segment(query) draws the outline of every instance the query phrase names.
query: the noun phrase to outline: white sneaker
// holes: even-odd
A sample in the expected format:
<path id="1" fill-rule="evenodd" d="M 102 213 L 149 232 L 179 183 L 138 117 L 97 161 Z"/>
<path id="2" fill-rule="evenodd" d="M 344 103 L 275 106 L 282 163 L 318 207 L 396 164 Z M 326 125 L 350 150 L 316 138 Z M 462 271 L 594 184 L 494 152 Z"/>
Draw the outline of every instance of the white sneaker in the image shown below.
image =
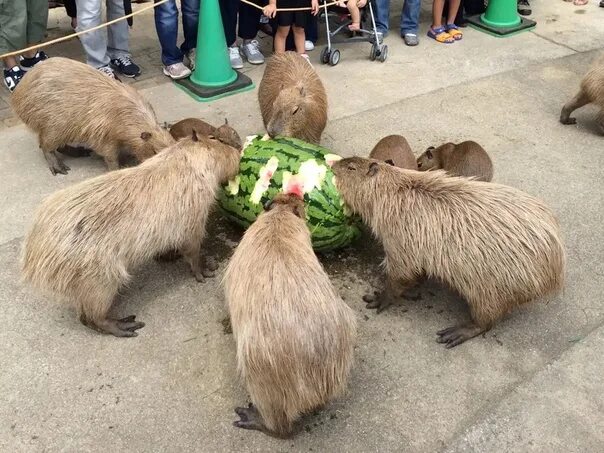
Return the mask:
<path id="1" fill-rule="evenodd" d="M 234 47 L 229 47 L 229 55 L 231 67 L 234 69 L 239 69 L 243 68 L 243 61 L 238 46 L 232 46 Z"/>
<path id="2" fill-rule="evenodd" d="M 164 66 L 163 71 L 164 75 L 168 76 L 174 80 L 182 79 L 187 77 L 191 75 L 191 70 L 185 66 L 182 62 L 179 62 L 168 66 Z"/>
<path id="3" fill-rule="evenodd" d="M 259 44 L 257 40 L 252 40 L 242 44 L 241 49 L 245 57 L 250 64 L 256 64 L 254 65 L 262 64 L 266 61 L 259 49 Z"/>
<path id="4" fill-rule="evenodd" d="M 313 42 L 308 40 L 306 40 L 305 43 L 305 51 L 310 51 L 314 50 L 315 46 Z"/>
<path id="5" fill-rule="evenodd" d="M 114 79 L 118 79 L 117 78 L 114 72 L 111 67 L 107 65 L 108 66 L 105 66 L 98 68 L 98 71 L 107 76 Z"/>
<path id="6" fill-rule="evenodd" d="M 188 63 L 187 66 L 193 71 L 195 70 L 196 58 L 196 49 L 192 47 L 185 55 L 185 57 Z"/>

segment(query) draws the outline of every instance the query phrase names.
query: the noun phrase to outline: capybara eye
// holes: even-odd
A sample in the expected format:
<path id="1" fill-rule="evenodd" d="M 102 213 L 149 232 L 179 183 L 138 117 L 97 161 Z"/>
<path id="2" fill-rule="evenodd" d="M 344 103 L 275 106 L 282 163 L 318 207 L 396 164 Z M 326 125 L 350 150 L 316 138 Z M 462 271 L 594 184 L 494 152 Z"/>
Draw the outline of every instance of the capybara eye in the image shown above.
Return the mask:
<path id="1" fill-rule="evenodd" d="M 421 168 L 422 166 L 422 162 L 418 162 L 417 164 L 418 168 Z"/>
<path id="2" fill-rule="evenodd" d="M 347 170 L 355 171 L 356 169 L 355 165 L 351 163 L 349 163 L 347 167 L 349 169 Z"/>

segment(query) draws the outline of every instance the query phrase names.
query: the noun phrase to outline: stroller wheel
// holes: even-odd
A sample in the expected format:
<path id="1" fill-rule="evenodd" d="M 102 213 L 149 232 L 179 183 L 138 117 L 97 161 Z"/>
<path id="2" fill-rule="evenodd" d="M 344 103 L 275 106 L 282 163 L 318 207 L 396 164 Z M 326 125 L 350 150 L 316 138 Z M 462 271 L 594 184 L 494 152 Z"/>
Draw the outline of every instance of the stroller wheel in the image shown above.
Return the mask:
<path id="1" fill-rule="evenodd" d="M 382 62 L 383 62 L 387 59 L 388 53 L 388 46 L 386 45 L 384 45 L 381 50 L 379 57 L 379 61 Z"/>
<path id="2" fill-rule="evenodd" d="M 371 46 L 370 54 L 369 57 L 371 61 L 375 61 L 378 55 L 378 51 L 377 46 L 374 42 Z"/>
<path id="3" fill-rule="evenodd" d="M 321 52 L 320 56 L 320 60 L 322 64 L 327 64 L 330 60 L 330 55 L 331 53 L 328 47 L 325 47 Z"/>
<path id="4" fill-rule="evenodd" d="M 340 60 L 340 54 L 339 50 L 335 49 L 336 50 L 333 50 L 329 58 L 329 64 L 332 66 L 334 66 L 338 64 Z"/>

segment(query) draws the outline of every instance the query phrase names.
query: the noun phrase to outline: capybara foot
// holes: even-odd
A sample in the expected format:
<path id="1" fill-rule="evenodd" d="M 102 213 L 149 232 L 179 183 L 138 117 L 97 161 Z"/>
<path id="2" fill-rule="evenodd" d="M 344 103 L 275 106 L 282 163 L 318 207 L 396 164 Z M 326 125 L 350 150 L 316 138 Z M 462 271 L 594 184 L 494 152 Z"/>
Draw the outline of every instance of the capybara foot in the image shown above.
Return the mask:
<path id="1" fill-rule="evenodd" d="M 206 257 L 205 260 L 205 266 L 206 270 L 211 271 L 215 271 L 217 270 L 219 266 L 215 259 L 212 257 Z"/>
<path id="2" fill-rule="evenodd" d="M 250 403 L 247 408 L 239 407 L 235 408 L 235 411 L 240 418 L 241 419 L 234 422 L 233 421 L 233 425 L 239 428 L 254 430 L 265 432 L 267 431 L 261 416 L 255 407 Z"/>
<path id="3" fill-rule="evenodd" d="M 119 337 L 133 337 L 137 336 L 137 330 L 145 326 L 144 322 L 139 322 L 135 321 L 135 315 L 131 315 L 120 319 L 114 319 L 108 318 L 104 320 L 95 322 L 88 320 L 83 316 L 79 317 L 82 323 L 87 326 L 102 333 L 110 334 Z"/>
<path id="4" fill-rule="evenodd" d="M 380 293 L 376 293 L 368 295 L 363 296 L 363 300 L 367 303 L 366 308 L 371 309 L 377 309 L 377 313 L 380 313 L 390 306 L 395 302 L 385 291 Z"/>
<path id="5" fill-rule="evenodd" d="M 563 117 L 561 116 L 560 118 L 560 122 L 565 125 L 572 125 L 577 123 L 577 122 L 576 118 L 572 117 Z"/>
<path id="6" fill-rule="evenodd" d="M 53 176 L 56 176 L 56 174 L 60 174 L 67 175 L 69 170 L 70 170 L 70 167 L 65 164 L 65 163 L 58 159 L 56 159 L 56 162 L 50 163 L 49 161 L 49 168 Z"/>
<path id="7" fill-rule="evenodd" d="M 436 342 L 445 344 L 447 348 L 452 348 L 486 331 L 487 329 L 478 326 L 472 323 L 462 324 L 464 325 L 455 326 L 441 330 L 437 332 L 438 337 Z"/>

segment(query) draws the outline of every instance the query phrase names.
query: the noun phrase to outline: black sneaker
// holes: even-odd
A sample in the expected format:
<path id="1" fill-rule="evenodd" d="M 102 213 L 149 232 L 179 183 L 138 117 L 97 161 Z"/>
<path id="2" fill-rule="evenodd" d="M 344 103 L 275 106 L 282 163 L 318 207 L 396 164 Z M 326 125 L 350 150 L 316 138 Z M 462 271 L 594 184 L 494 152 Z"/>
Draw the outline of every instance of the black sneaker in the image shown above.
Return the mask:
<path id="1" fill-rule="evenodd" d="M 25 58 L 21 56 L 20 59 L 20 65 L 22 70 L 26 72 L 34 67 L 38 63 L 49 58 L 46 53 L 42 51 L 38 51 L 33 58 Z"/>
<path id="2" fill-rule="evenodd" d="M 139 76 L 141 72 L 139 67 L 133 62 L 129 56 L 123 56 L 111 60 L 111 64 L 113 68 L 117 70 L 122 74 L 127 77 L 134 77 Z"/>
<path id="3" fill-rule="evenodd" d="M 12 93 L 18 84 L 25 74 L 25 73 L 19 66 L 15 66 L 10 69 L 4 69 L 4 83 L 8 90 Z"/>
<path id="4" fill-rule="evenodd" d="M 517 10 L 520 15 L 529 16 L 532 12 L 532 11 L 528 0 L 518 0 L 517 5 Z"/>

